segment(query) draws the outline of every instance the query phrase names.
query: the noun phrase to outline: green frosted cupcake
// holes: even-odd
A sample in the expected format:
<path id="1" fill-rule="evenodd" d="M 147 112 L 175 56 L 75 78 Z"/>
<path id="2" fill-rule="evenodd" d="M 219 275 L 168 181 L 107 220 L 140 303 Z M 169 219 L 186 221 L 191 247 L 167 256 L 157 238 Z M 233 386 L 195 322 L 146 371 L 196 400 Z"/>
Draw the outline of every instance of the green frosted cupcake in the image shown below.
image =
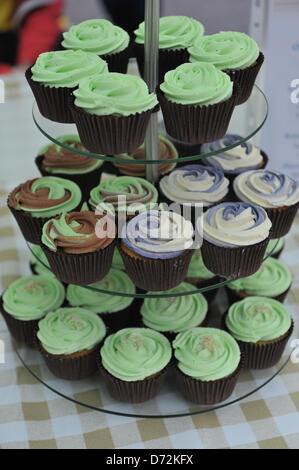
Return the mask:
<path id="1" fill-rule="evenodd" d="M 280 256 L 284 248 L 284 239 L 282 238 L 278 238 L 280 239 L 273 239 L 269 241 L 266 251 L 265 255 L 269 255 L 274 258 L 279 259 Z"/>
<path id="2" fill-rule="evenodd" d="M 139 77 L 127 74 L 115 73 L 107 73 L 81 80 L 78 88 L 73 93 L 74 97 L 70 105 L 73 117 L 77 127 L 80 138 L 84 146 L 91 152 L 98 154 L 111 155 L 133 151 L 141 145 L 144 140 L 147 126 L 151 115 L 158 103 L 155 93 L 150 93 L 147 84 Z"/>
<path id="3" fill-rule="evenodd" d="M 158 92 L 158 96 L 164 119 L 167 133 L 172 137 L 178 140 L 195 144 L 200 144 L 217 140 L 225 135 L 239 94 L 239 88 L 226 73 L 219 70 L 212 64 L 201 62 L 185 63 L 166 73 L 163 81 Z"/>
<path id="4" fill-rule="evenodd" d="M 151 399 L 158 394 L 165 377 L 166 369 L 171 359 L 172 352 L 170 343 L 167 338 L 157 331 L 145 328 L 125 328 L 107 337 L 100 351 L 100 369 L 104 379 L 107 388 L 112 397 L 118 400 L 127 402 L 136 403 L 142 402 Z"/>
<path id="5" fill-rule="evenodd" d="M 82 192 L 82 199 L 87 200 L 91 189 L 96 186 L 99 182 L 102 170 L 103 160 L 92 158 L 87 156 L 87 151 L 82 144 L 78 135 L 64 135 L 55 140 L 63 145 L 51 143 L 41 149 L 36 157 L 35 162 L 42 176 L 55 176 L 68 179 L 78 184 Z"/>
<path id="6" fill-rule="evenodd" d="M 231 282 L 226 286 L 229 297 L 232 302 L 243 299 L 250 296 L 257 296 L 270 297 L 282 302 L 284 301 L 292 282 L 292 275 L 290 269 L 282 262 L 269 256 L 262 264 L 258 271 L 252 275 L 247 277 L 241 278 Z"/>
<path id="7" fill-rule="evenodd" d="M 40 112 L 44 117 L 57 122 L 66 123 L 70 123 L 74 122 L 69 106 L 70 93 L 77 88 L 80 81 L 85 77 L 97 76 L 108 72 L 107 63 L 95 54 L 79 50 L 76 51 L 70 50 L 67 51 L 61 51 L 47 52 L 40 54 L 34 66 L 28 68 L 25 75 L 36 100 Z"/>
<path id="8" fill-rule="evenodd" d="M 217 69 L 225 71 L 230 77 L 238 82 L 241 88 L 241 92 L 238 104 L 245 102 L 250 97 L 255 80 L 264 60 L 264 55 L 260 52 L 258 44 L 250 37 L 244 33 L 232 31 L 223 31 L 216 34 L 206 36 L 196 39 L 188 50 L 190 56 L 189 58 L 191 62 L 202 62 L 211 63 L 215 65 Z"/>
<path id="9" fill-rule="evenodd" d="M 57 310 L 49 312 L 38 324 L 38 330 L 37 334 L 39 350 L 42 354 L 48 367 L 54 375 L 61 378 L 71 380 L 78 380 L 89 376 L 97 370 L 96 359 L 100 345 L 106 333 L 106 328 L 101 318 L 93 312 L 86 309 L 78 308 L 61 308 Z"/>
<path id="10" fill-rule="evenodd" d="M 105 19 L 91 19 L 82 22 L 76 25 L 71 26 L 69 30 L 63 33 L 63 38 L 62 46 L 66 49 L 81 50 L 96 54 L 106 61 L 110 72 L 117 72 L 126 73 L 129 57 L 129 44 L 130 38 L 128 33 L 123 29 L 113 24 L 109 21 Z"/>
<path id="11" fill-rule="evenodd" d="M 133 326 L 139 316 L 138 303 L 134 298 L 136 291 L 134 284 L 124 272 L 117 269 L 111 268 L 108 274 L 100 281 L 89 285 L 91 289 L 74 285 L 68 285 L 66 297 L 70 306 L 75 307 L 80 307 L 88 309 L 100 315 L 107 327 L 112 331 L 129 326 Z M 132 296 L 125 296 L 115 295 L 115 293 L 131 294 Z M 111 294 L 97 291 L 98 289 L 109 292 L 111 290 Z"/>
<path id="12" fill-rule="evenodd" d="M 80 204 L 82 195 L 79 186 L 75 183 L 66 179 L 51 176 L 49 177 L 35 178 L 19 185 L 8 195 L 7 205 L 15 218 L 24 237 L 28 241 L 35 244 L 40 244 L 43 224 L 53 217 L 63 212 L 76 210 Z"/>
<path id="13" fill-rule="evenodd" d="M 125 215 L 127 219 L 143 211 L 149 210 L 154 207 L 158 200 L 158 192 L 154 185 L 147 181 L 147 179 L 128 176 L 120 176 L 116 178 L 109 178 L 91 190 L 89 202 L 90 206 L 95 210 L 99 205 L 102 210 L 114 216 L 118 216 L 120 211 L 125 211 Z M 126 204 L 122 207 L 121 202 L 121 196 L 126 197 Z"/>
<path id="14" fill-rule="evenodd" d="M 196 249 L 191 259 L 187 274 L 186 281 L 192 284 L 196 285 L 196 287 L 200 289 L 215 285 L 220 282 L 220 279 L 206 267 L 203 261 L 200 249 Z M 218 291 L 218 288 L 207 291 L 204 291 L 203 293 L 206 299 L 210 302 L 215 298 Z"/>
<path id="15" fill-rule="evenodd" d="M 249 368 L 262 369 L 274 366 L 280 359 L 282 355 L 293 329 L 293 322 L 287 310 L 281 303 L 276 300 L 264 297 L 252 296 L 231 305 L 225 318 L 225 326 L 238 342 L 241 350 L 244 354 L 244 366 Z"/>
<path id="16" fill-rule="evenodd" d="M 232 336 L 226 332 L 215 328 L 193 328 L 178 334 L 176 338 L 173 342 L 174 354 L 177 361 L 176 372 L 177 381 L 182 394 L 189 400 L 198 404 L 211 405 L 225 400 L 232 394 L 242 367 L 241 354 L 238 344 Z"/>
<path id="17" fill-rule="evenodd" d="M 204 27 L 198 20 L 185 16 L 167 16 L 159 18 L 159 84 L 163 81 L 166 72 L 175 68 L 188 60 L 187 48 L 192 45 L 194 41 L 203 36 L 204 32 Z M 141 22 L 135 32 L 135 39 L 134 48 L 140 75 L 144 77 L 144 54 L 145 32 L 145 23 Z"/>
<path id="18" fill-rule="evenodd" d="M 32 252 L 30 258 L 30 268 L 33 274 L 39 275 L 40 274 L 46 275 L 51 277 L 55 277 L 55 276 L 52 272 L 48 261 L 40 245 L 35 245 L 31 247 Z"/>
<path id="19" fill-rule="evenodd" d="M 17 340 L 28 345 L 34 345 L 35 341 L 35 331 L 38 321 L 46 315 L 50 311 L 58 308 L 63 304 L 65 297 L 65 293 L 63 285 L 56 279 L 52 277 L 40 274 L 27 277 L 23 277 L 11 283 L 7 290 L 2 294 L 0 303 L 1 311 L 11 335 Z"/>
<path id="20" fill-rule="evenodd" d="M 111 267 L 116 269 L 124 271 L 125 269 L 125 267 L 121 256 L 117 248 L 116 247 L 113 254 L 112 265 Z"/>
<path id="21" fill-rule="evenodd" d="M 198 326 L 203 326 L 207 323 L 208 305 L 204 296 L 200 293 L 190 295 L 176 296 L 177 293 L 194 291 L 194 286 L 185 282 L 178 286 L 165 292 L 165 294 L 173 293 L 173 297 L 168 297 L 146 298 L 144 301 L 140 311 L 143 323 L 147 327 L 165 334 L 170 339 L 174 339 L 175 334 Z M 149 292 L 149 294 L 157 294 L 160 292 Z"/>

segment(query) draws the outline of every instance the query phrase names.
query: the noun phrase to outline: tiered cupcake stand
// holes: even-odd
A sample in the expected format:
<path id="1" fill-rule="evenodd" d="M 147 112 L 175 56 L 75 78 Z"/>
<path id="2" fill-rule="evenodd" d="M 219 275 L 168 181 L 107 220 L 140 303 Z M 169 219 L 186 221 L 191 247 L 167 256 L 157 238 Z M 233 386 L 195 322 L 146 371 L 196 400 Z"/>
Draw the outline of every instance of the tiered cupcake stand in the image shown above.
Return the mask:
<path id="1" fill-rule="evenodd" d="M 288 346 L 279 364 L 269 369 L 242 373 L 232 396 L 224 402 L 213 406 L 203 407 L 186 401 L 180 394 L 170 370 L 164 386 L 156 398 L 147 402 L 132 405 L 115 401 L 108 393 L 99 373 L 85 380 L 70 382 L 56 378 L 47 368 L 42 358 L 36 350 L 15 343 L 16 353 L 26 369 L 40 382 L 46 387 L 60 396 L 91 409 L 107 413 L 133 417 L 165 418 L 185 416 L 204 413 L 231 405 L 246 398 L 265 386 L 275 378 L 290 360 L 292 350 Z M 228 132 L 244 136 L 243 139 L 231 146 L 221 150 L 222 152 L 239 145 L 243 142 L 256 137 L 266 121 L 268 112 L 268 105 L 265 95 L 256 85 L 250 98 L 245 104 L 235 108 Z M 146 76 L 150 91 L 154 91 L 157 81 L 158 34 L 159 6 L 159 0 L 148 0 L 146 14 L 146 41 L 145 48 Z M 158 177 L 158 142 L 157 138 L 158 132 L 167 136 L 160 113 L 154 113 L 149 124 L 146 139 L 146 160 L 138 160 L 133 163 L 145 164 L 147 169 L 146 174 L 148 180 L 155 183 Z M 40 132 L 49 140 L 68 149 L 67 145 L 57 142 L 57 136 L 77 133 L 75 125 L 56 123 L 48 120 L 41 115 L 35 102 L 33 109 L 33 119 Z M 133 296 L 140 299 L 151 297 L 170 297 L 188 295 L 209 290 L 218 289 L 229 283 L 230 279 L 226 280 L 204 289 L 199 289 L 195 287 L 189 292 L 178 292 L 174 294 L 160 293 L 155 295 L 151 294 L 129 294 L 121 292 L 106 291 L 89 286 L 84 287 L 115 296 Z M 220 289 L 214 302 L 210 305 L 211 315 L 210 325 L 220 327 L 221 316 L 226 310 L 228 305 L 224 292 Z M 106 162 L 119 161 L 131 164 L 132 160 L 117 159 L 113 156 L 105 156 L 82 151 L 77 152 Z M 197 162 L 218 152 L 180 157 L 180 163 Z M 298 326 L 295 321 L 295 327 L 292 338 L 298 338 Z M 175 160 L 163 160 L 170 163 Z M 74 152 L 74 147 L 69 149 Z"/>

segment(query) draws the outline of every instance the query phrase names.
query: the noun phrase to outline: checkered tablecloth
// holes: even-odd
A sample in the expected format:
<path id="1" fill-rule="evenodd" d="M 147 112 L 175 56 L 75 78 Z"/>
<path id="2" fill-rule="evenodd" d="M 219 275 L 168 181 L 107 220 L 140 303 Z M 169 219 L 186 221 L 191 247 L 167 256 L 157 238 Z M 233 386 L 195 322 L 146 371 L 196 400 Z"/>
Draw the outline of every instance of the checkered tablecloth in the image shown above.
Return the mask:
<path id="1" fill-rule="evenodd" d="M 5 449 L 9 448 L 52 449 L 58 448 L 87 449 L 155 449 L 268 448 L 299 448 L 299 364 L 289 363 L 272 382 L 243 401 L 209 413 L 187 417 L 163 419 L 144 419 L 115 416 L 91 410 L 62 398 L 42 385 L 22 366 L 14 350 L 2 317 L 0 323 L 0 339 L 5 341 L 5 363 L 0 365 L 0 448 Z M 1 204 L 0 211 L 0 276 L 1 289 L 5 288 L 20 275 L 29 275 L 28 261 L 29 257 L 28 249 L 22 238 L 5 205 L 5 191 L 0 191 Z M 298 264 L 299 220 L 297 219 L 291 235 L 287 237 L 285 250 L 282 258 L 289 264 L 294 276 L 293 287 L 287 303 L 295 314 L 299 301 L 299 268 Z M 246 391 L 261 383 L 262 372 L 248 372 L 242 374 L 242 385 Z M 93 386 L 74 397 L 78 400 L 88 400 L 98 392 Z M 38 375 L 42 374 L 39 363 L 30 363 L 32 370 Z"/>

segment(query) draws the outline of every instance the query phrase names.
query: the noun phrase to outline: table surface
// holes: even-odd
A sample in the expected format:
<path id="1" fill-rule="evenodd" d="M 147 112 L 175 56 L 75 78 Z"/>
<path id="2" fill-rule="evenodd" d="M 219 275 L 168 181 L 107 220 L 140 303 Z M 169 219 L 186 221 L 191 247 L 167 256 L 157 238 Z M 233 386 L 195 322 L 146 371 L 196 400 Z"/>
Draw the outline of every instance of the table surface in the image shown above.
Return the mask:
<path id="1" fill-rule="evenodd" d="M 138 419 L 115 416 L 93 411 L 64 399 L 47 389 L 23 368 L 14 350 L 2 317 L 0 323 L 0 338 L 5 344 L 5 363 L 0 365 L 0 448 L 64 449 L 69 448 L 99 449 L 130 448 L 164 449 L 239 448 L 299 448 L 299 364 L 288 363 L 281 373 L 269 384 L 243 401 L 225 408 L 198 416 L 164 419 Z M 0 179 L 0 290 L 5 289 L 12 281 L 20 276 L 29 275 L 28 259 L 29 255 L 28 249 L 5 204 L 7 191 L 20 182 L 30 177 L 38 176 L 33 160 L 39 147 L 47 142 L 34 127 L 30 114 L 32 99 L 20 76 L 10 78 L 7 88 L 7 102 L 0 105 L 1 174 Z M 299 223 L 298 217 L 291 232 L 286 238 L 286 248 L 282 257 L 292 270 L 294 276 L 292 290 L 286 301 L 293 313 L 298 314 L 299 292 L 299 265 L 298 261 Z M 246 378 L 249 384 L 258 380 L 252 372 L 248 372 Z"/>

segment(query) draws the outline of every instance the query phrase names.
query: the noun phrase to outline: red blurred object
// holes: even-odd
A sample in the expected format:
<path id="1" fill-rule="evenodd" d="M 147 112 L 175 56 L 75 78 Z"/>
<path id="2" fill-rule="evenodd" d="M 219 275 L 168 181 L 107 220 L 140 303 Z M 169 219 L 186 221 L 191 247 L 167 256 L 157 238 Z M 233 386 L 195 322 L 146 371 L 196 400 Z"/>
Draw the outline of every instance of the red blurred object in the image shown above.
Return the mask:
<path id="1" fill-rule="evenodd" d="M 6 75 L 12 72 L 12 66 L 11 66 L 7 64 L 1 64 L 0 62 L 0 75 Z"/>
<path id="2" fill-rule="evenodd" d="M 61 17 L 63 10 L 64 0 L 55 0 L 50 3 L 32 10 L 28 14 L 21 23 L 19 34 L 19 42 L 17 60 L 17 64 L 29 64 L 35 62 L 39 54 L 51 50 L 54 46 L 61 31 L 59 24 L 59 18 Z M 25 3 L 29 0 L 21 0 L 21 4 Z"/>

